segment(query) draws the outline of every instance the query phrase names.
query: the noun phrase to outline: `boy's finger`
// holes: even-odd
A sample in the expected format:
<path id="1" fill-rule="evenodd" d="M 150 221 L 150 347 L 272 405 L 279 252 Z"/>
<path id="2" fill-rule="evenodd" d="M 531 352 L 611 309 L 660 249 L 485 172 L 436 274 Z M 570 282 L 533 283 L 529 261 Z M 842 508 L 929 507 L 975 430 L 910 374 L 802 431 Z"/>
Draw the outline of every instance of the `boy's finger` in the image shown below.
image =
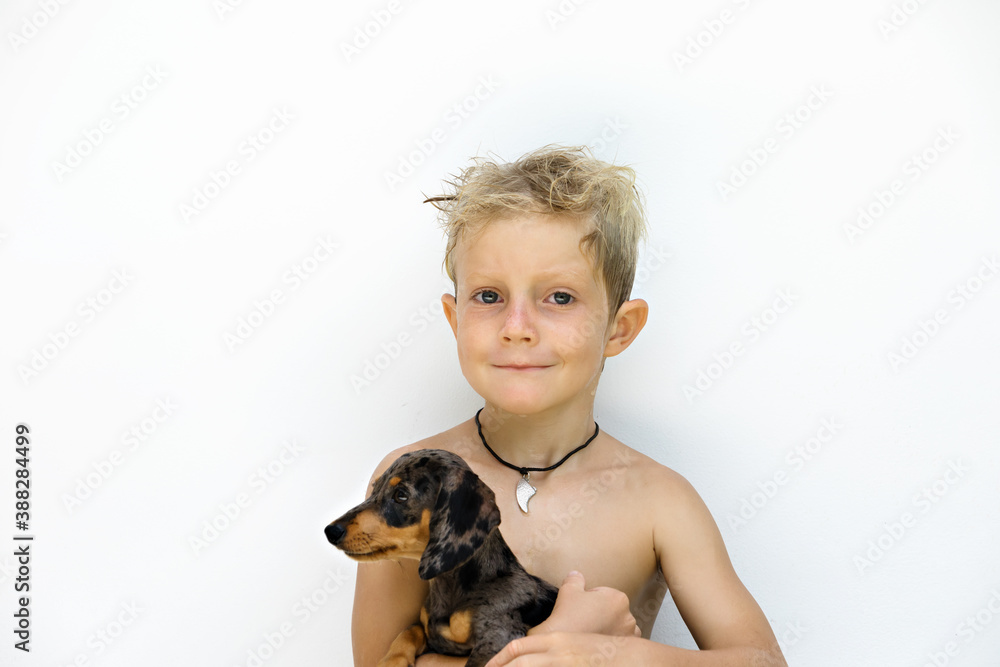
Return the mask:
<path id="1" fill-rule="evenodd" d="M 532 637 L 526 636 L 511 641 L 484 666 L 487 667 L 502 667 L 511 663 L 521 657 L 530 654 L 544 651 L 546 644 L 546 638 L 537 636 Z"/>
<path id="2" fill-rule="evenodd" d="M 562 582 L 562 586 L 567 586 L 567 585 L 583 589 L 585 582 L 583 574 L 575 570 L 568 573 Z"/>

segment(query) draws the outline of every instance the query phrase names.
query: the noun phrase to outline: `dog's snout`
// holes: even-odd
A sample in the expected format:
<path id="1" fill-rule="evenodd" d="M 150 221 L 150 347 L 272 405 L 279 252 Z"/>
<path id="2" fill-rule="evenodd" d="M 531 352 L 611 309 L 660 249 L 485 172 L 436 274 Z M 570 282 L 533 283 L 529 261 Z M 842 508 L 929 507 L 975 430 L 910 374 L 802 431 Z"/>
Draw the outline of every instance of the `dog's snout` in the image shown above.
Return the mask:
<path id="1" fill-rule="evenodd" d="M 327 538 L 331 544 L 336 545 L 341 541 L 346 533 L 346 529 L 341 523 L 331 523 L 325 527 L 324 531 Z"/>

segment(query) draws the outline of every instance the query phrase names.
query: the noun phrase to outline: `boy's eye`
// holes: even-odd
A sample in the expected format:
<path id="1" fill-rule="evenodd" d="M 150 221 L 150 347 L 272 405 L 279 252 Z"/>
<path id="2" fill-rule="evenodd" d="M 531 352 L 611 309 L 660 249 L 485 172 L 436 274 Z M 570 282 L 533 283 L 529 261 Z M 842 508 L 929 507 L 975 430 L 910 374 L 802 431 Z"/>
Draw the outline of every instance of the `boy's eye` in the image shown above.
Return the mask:
<path id="1" fill-rule="evenodd" d="M 561 305 L 567 305 L 572 302 L 573 296 L 567 293 L 563 292 L 557 292 L 552 295 L 552 297 L 556 304 Z"/>
<path id="2" fill-rule="evenodd" d="M 482 290 L 474 295 L 474 298 L 486 304 L 495 304 L 499 299 L 499 295 L 497 292 L 490 290 Z"/>

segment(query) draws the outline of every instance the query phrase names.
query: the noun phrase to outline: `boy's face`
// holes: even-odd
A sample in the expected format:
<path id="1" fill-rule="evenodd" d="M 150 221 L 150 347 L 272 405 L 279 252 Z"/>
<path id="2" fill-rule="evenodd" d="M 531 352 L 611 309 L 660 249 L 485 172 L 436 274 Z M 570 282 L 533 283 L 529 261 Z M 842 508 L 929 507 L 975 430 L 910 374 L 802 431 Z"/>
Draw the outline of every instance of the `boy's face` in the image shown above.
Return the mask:
<path id="1" fill-rule="evenodd" d="M 606 292 L 590 260 L 580 249 L 580 240 L 590 229 L 577 219 L 537 214 L 525 214 L 491 223 L 486 228 L 459 243 L 455 250 L 456 295 L 442 297 L 446 314 L 455 333 L 462 372 L 474 390 L 492 404 L 514 414 L 530 414 L 577 401 L 592 401 L 604 357 L 619 353 L 641 328 L 641 323 L 624 344 L 609 343 L 620 331 L 618 319 L 610 324 Z"/>

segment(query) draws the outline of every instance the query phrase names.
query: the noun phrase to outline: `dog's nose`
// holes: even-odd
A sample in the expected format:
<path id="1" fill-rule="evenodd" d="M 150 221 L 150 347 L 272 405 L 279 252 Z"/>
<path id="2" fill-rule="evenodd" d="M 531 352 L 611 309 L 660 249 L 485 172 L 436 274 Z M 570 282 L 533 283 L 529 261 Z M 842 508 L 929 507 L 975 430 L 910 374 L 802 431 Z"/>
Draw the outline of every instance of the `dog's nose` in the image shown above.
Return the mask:
<path id="1" fill-rule="evenodd" d="M 325 527 L 324 532 L 329 542 L 334 545 L 337 545 L 340 540 L 344 537 L 346 530 L 342 524 L 336 523 L 332 523 Z"/>

